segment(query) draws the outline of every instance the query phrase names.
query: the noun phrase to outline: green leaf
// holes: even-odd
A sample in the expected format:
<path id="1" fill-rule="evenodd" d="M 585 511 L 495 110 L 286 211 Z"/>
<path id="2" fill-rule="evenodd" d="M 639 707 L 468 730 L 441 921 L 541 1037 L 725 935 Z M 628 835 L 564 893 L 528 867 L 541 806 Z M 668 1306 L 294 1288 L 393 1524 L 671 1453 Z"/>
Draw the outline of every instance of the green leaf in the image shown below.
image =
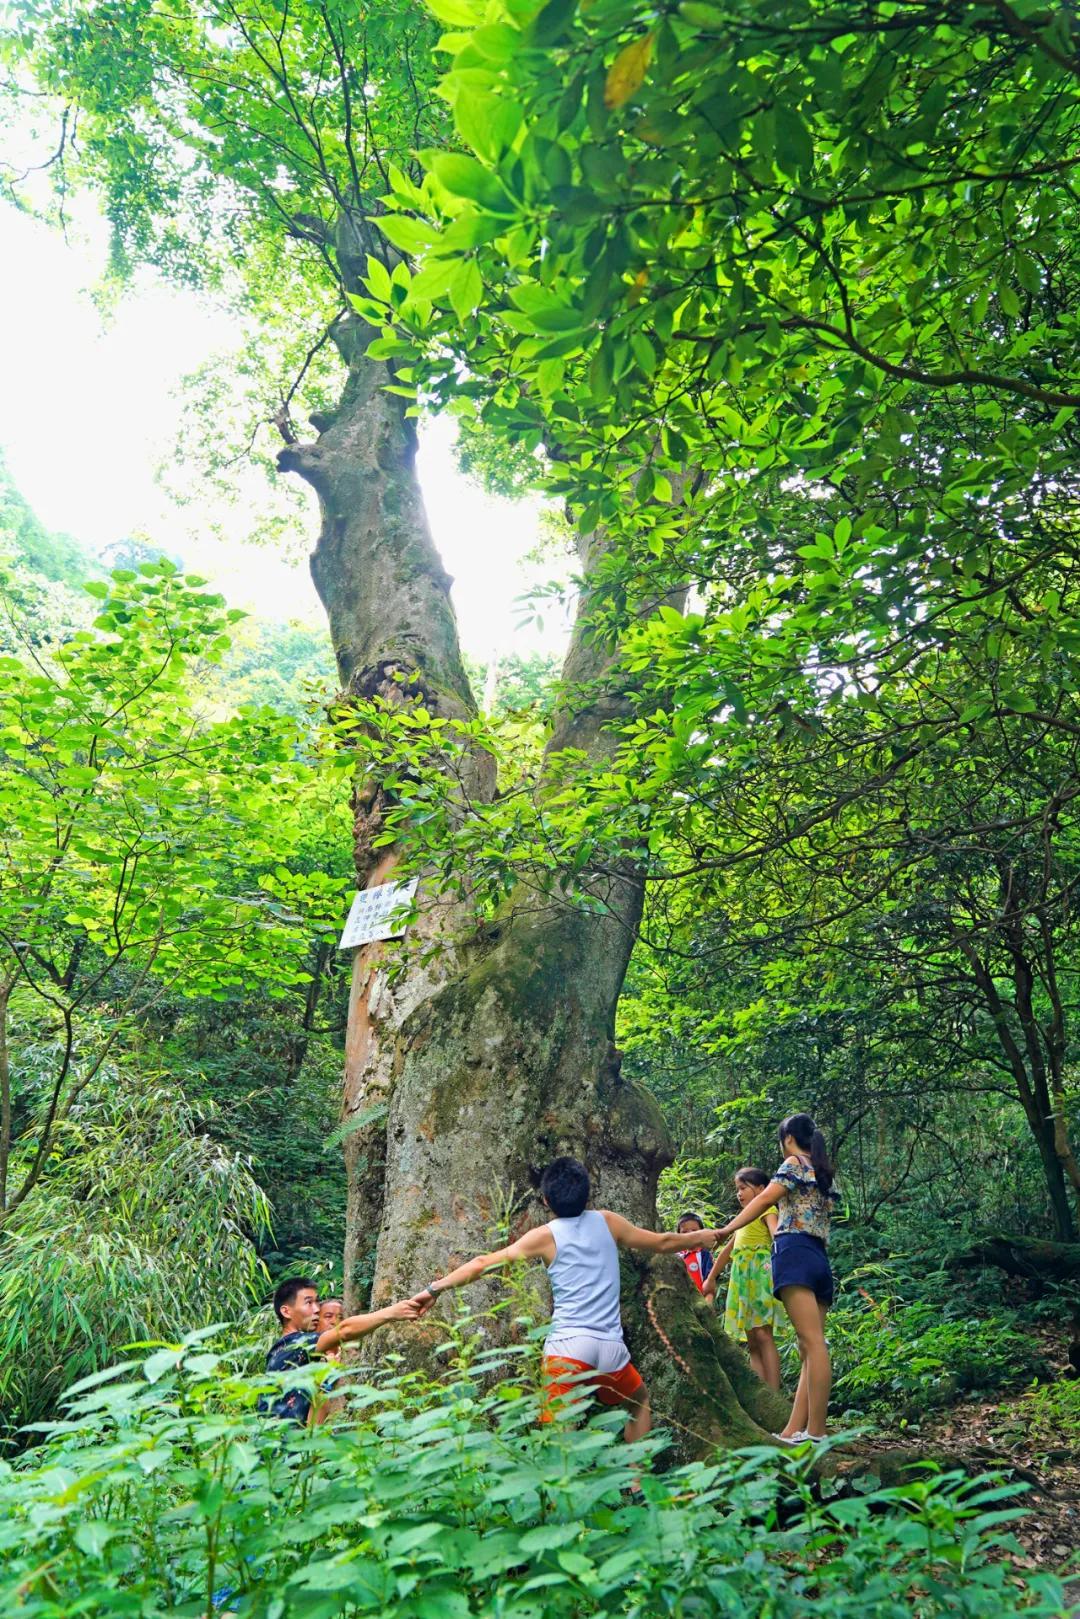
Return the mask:
<path id="1" fill-rule="evenodd" d="M 538 14 L 532 26 L 532 36 L 534 43 L 540 46 L 548 46 L 556 43 L 564 36 L 577 12 L 578 0 L 548 0 Z"/>
<path id="2" fill-rule="evenodd" d="M 78 1524 L 74 1531 L 74 1541 L 79 1550 L 88 1556 L 99 1557 L 105 1548 L 119 1533 L 118 1529 L 99 1519 L 89 1519 Z"/>
<path id="3" fill-rule="evenodd" d="M 1020 315 L 1020 299 L 1015 289 L 1007 284 L 1002 284 L 997 289 L 997 297 L 1003 312 L 1012 319 Z"/>
<path id="4" fill-rule="evenodd" d="M 658 354 L 650 339 L 641 330 L 635 330 L 631 333 L 630 342 L 632 351 L 637 362 L 646 376 L 652 376 L 656 369 L 658 361 Z"/>
<path id="5" fill-rule="evenodd" d="M 385 305 L 392 301 L 392 289 L 389 271 L 383 263 L 372 255 L 368 255 L 366 262 L 366 282 L 373 296 Z"/>
<path id="6" fill-rule="evenodd" d="M 379 215 L 375 221 L 380 231 L 393 245 L 406 254 L 413 255 L 423 252 L 439 241 L 439 233 L 425 222 L 403 214 Z"/>
<path id="7" fill-rule="evenodd" d="M 799 174 L 807 171 L 813 166 L 814 154 L 813 139 L 803 119 L 795 109 L 781 104 L 775 109 L 775 126 L 776 156 L 780 168 L 789 173 Z"/>
<path id="8" fill-rule="evenodd" d="M 610 395 L 612 386 L 612 357 L 610 345 L 605 340 L 600 343 L 589 367 L 589 386 L 592 397 L 598 403 L 603 401 Z"/>
<path id="9" fill-rule="evenodd" d="M 142 1369 L 146 1380 L 151 1383 L 155 1383 L 169 1371 L 175 1369 L 182 1359 L 183 1350 L 162 1347 L 143 1362 Z"/>
<path id="10" fill-rule="evenodd" d="M 506 217 L 516 213 L 516 205 L 495 175 L 474 157 L 457 153 L 438 153 L 433 156 L 431 164 L 432 170 L 443 187 L 455 196 L 475 201 L 490 213 Z"/>
<path id="11" fill-rule="evenodd" d="M 448 290 L 451 303 L 459 319 L 463 321 L 476 310 L 483 296 L 483 283 L 475 260 L 471 259 L 459 264 L 451 281 Z"/>
<path id="12" fill-rule="evenodd" d="M 411 278 L 409 290 L 409 301 L 420 300 L 436 301 L 447 293 L 453 280 L 459 269 L 459 260 L 455 258 L 429 258 L 420 271 Z"/>

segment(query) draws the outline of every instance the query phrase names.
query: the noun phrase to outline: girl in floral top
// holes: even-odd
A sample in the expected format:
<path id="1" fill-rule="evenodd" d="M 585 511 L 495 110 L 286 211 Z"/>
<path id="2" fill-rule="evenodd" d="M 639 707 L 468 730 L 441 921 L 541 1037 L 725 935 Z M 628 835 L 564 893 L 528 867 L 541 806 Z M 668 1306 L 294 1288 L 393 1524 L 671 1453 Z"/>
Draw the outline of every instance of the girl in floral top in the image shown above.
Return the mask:
<path id="1" fill-rule="evenodd" d="M 783 1121 L 778 1132 L 785 1159 L 768 1184 L 719 1234 L 724 1238 L 751 1224 L 767 1210 L 776 1206 L 778 1218 L 772 1257 L 773 1292 L 780 1299 L 797 1334 L 802 1367 L 790 1417 L 777 1437 L 788 1443 L 824 1439 L 832 1368 L 824 1332 L 825 1315 L 834 1298 L 834 1284 L 827 1253 L 832 1203 L 835 1198 L 833 1175 L 822 1134 L 807 1114 L 796 1114 Z"/>

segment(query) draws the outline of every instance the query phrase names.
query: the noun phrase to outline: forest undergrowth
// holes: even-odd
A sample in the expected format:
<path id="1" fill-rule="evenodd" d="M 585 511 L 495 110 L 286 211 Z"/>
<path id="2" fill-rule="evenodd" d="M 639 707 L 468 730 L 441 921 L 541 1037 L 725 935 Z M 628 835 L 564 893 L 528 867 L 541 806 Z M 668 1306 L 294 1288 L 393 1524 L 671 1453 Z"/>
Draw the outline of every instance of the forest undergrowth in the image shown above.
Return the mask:
<path id="1" fill-rule="evenodd" d="M 665 1432 L 628 1448 L 611 1414 L 582 1424 L 573 1410 L 539 1425 L 535 1353 L 529 1345 L 492 1354 L 468 1325 L 447 1343 L 445 1375 L 435 1379 L 388 1364 L 348 1389 L 346 1422 L 303 1430 L 258 1419 L 252 1410 L 259 1391 L 282 1380 L 250 1373 L 250 1352 L 211 1332 L 138 1354 L 70 1391 L 62 1418 L 40 1430 L 40 1443 L 0 1471 L 0 1600 L 19 1615 L 264 1615 L 279 1619 L 379 1612 L 395 1619 L 461 1619 L 486 1614 L 527 1619 L 583 1619 L 583 1615 L 722 1614 L 787 1619 L 815 1610 L 862 1619 L 1063 1614 L 1067 1597 L 1060 1577 L 1041 1566 L 1020 1537 L 1034 1491 L 993 1468 L 928 1468 L 888 1488 L 866 1471 L 851 1479 L 819 1477 L 810 1452 L 757 1448 L 664 1470 Z M 292 1382 L 318 1383 L 326 1374 L 313 1367 L 283 1375 Z"/>

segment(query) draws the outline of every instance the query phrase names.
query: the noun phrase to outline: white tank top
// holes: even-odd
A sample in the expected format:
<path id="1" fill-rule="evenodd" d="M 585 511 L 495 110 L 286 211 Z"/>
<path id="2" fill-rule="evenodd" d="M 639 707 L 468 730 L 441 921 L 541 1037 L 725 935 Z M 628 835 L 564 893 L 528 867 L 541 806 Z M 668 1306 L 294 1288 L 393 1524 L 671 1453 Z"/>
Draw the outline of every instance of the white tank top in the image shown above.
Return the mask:
<path id="1" fill-rule="evenodd" d="M 622 1341 L 618 1250 L 603 1215 L 596 1211 L 586 1211 L 577 1217 L 552 1219 L 548 1224 L 555 1243 L 556 1254 L 548 1269 L 553 1295 L 552 1332 L 579 1331 L 598 1337 Z"/>

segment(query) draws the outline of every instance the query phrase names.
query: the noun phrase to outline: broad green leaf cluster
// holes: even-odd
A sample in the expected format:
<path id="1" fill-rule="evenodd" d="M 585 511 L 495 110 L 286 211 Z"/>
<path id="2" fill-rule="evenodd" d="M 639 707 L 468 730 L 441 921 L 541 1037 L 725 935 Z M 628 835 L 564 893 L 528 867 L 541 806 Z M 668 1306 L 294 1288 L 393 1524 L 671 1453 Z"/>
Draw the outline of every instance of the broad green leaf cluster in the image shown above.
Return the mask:
<path id="1" fill-rule="evenodd" d="M 854 20 L 812 0 L 644 7 L 627 0 L 535 5 L 468 0 L 445 14 L 446 94 L 463 152 L 431 154 L 422 186 L 394 179 L 382 228 L 420 259 L 408 286 L 370 284 L 359 311 L 382 326 L 378 349 L 422 398 L 464 404 L 506 440 L 544 452 L 537 473 L 582 528 L 606 534 L 589 599 L 596 634 L 619 642 L 621 669 L 608 684 L 634 712 L 602 767 L 570 755 L 546 765 L 544 802 L 500 832 L 501 804 L 486 814 L 476 853 L 527 872 L 532 883 L 589 901 L 593 876 L 630 856 L 654 878 L 647 939 L 662 953 L 717 965 L 754 951 L 760 984 L 725 1032 L 735 1042 L 758 1021 L 795 1016 L 818 985 L 830 993 L 854 958 L 877 971 L 866 1002 L 903 1002 L 984 1085 L 1003 1070 L 1038 1144 L 1058 1235 L 1073 1230 L 1080 1172 L 1072 1141 L 1071 1015 L 1063 986 L 1073 974 L 1078 635 L 1076 204 L 1072 186 L 1080 92 L 1074 24 L 1064 8 L 882 4 Z"/>
<path id="2" fill-rule="evenodd" d="M 858 26 L 814 0 L 788 0 L 784 5 L 687 3 L 662 10 L 617 0 L 587 6 L 472 0 L 457 7 L 441 46 L 451 60 L 443 85 L 465 153 L 432 154 L 423 191 L 396 179 L 383 233 L 423 262 L 399 313 L 384 286 L 369 289 L 401 326 L 400 348 L 421 347 L 423 387 L 450 398 L 463 386 L 454 357 L 468 369 L 464 386 L 500 431 L 547 446 L 559 459 L 548 486 L 568 494 L 584 528 L 613 524 L 636 554 L 662 553 L 674 533 L 665 510 L 674 477 L 694 469 L 714 528 L 728 523 L 769 468 L 837 477 L 877 472 L 903 441 L 920 388 L 951 398 L 978 389 L 977 418 L 994 429 L 1006 478 L 1048 468 L 1044 428 L 1058 433 L 1080 400 L 1071 287 L 1077 88 L 1065 11 L 892 4 L 874 8 Z"/>
<path id="3" fill-rule="evenodd" d="M 0 1207 L 10 1214 L 47 1175 L 57 1133 L 96 1082 L 113 1046 L 138 1020 L 145 1024 L 163 992 L 221 1000 L 254 992 L 276 999 L 307 982 L 312 933 L 337 924 L 344 881 L 310 859 L 312 832 L 306 792 L 316 781 L 296 724 L 255 707 L 213 722 L 199 715 L 195 670 L 221 660 L 235 613 L 167 562 L 156 562 L 86 587 L 99 606 L 93 626 L 46 650 L 30 646 L 0 661 L 0 1014 L 17 1015 L 39 1045 L 52 1045 L 49 1080 L 22 1071 L 25 1051 L 4 1041 L 0 1073 L 4 1102 L 0 1163 Z M 333 778 L 313 795 L 333 827 L 343 812 Z"/>
<path id="4" fill-rule="evenodd" d="M 237 274 L 257 306 L 260 277 L 269 278 L 274 296 L 284 290 L 270 247 L 292 247 L 310 309 L 314 287 L 334 287 L 352 274 L 361 245 L 337 228 L 351 211 L 360 225 L 366 205 L 387 185 L 389 160 L 409 165 L 411 149 L 435 136 L 441 113 L 428 94 L 433 26 L 423 11 L 392 4 L 360 5 L 353 0 L 246 8 L 229 0 L 184 0 L 165 11 L 145 0 L 84 4 L 79 0 L 28 0 L 6 22 L 0 45 L 13 74 L 13 90 L 45 92 L 58 115 L 60 186 L 89 185 L 101 196 L 116 233 L 119 266 L 149 262 L 179 280 L 225 285 Z"/>

